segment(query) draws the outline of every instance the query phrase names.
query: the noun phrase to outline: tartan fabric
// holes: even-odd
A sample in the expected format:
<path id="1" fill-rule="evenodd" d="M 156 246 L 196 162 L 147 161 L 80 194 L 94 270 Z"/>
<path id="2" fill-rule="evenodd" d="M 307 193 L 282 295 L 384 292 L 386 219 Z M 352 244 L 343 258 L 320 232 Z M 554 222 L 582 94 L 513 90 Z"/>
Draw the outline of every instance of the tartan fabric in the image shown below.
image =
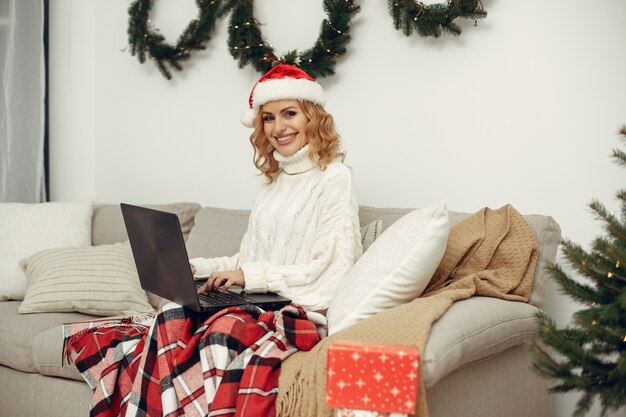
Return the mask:
<path id="1" fill-rule="evenodd" d="M 173 303 L 168 303 L 153 317 L 129 318 L 70 324 L 64 326 L 66 356 L 70 356 L 94 392 L 90 415 L 96 417 L 137 416 L 274 416 L 281 362 L 298 350 L 309 350 L 326 335 L 326 318 L 319 313 L 305 312 L 301 307 L 290 305 L 277 312 L 265 312 L 256 306 L 244 306 L 225 309 L 204 320 L 198 315 Z"/>

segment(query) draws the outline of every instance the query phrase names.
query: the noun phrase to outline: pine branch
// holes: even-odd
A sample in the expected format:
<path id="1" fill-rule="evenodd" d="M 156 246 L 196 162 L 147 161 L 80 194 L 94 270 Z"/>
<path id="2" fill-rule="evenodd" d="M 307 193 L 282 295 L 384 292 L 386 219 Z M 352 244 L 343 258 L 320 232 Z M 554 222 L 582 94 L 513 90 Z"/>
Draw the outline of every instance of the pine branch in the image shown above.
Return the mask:
<path id="1" fill-rule="evenodd" d="M 619 221 L 613 213 L 608 213 L 604 205 L 600 203 L 596 198 L 588 205 L 594 213 L 596 218 L 605 222 L 605 228 L 610 235 L 614 238 L 619 241 L 626 241 L 626 228 Z"/>

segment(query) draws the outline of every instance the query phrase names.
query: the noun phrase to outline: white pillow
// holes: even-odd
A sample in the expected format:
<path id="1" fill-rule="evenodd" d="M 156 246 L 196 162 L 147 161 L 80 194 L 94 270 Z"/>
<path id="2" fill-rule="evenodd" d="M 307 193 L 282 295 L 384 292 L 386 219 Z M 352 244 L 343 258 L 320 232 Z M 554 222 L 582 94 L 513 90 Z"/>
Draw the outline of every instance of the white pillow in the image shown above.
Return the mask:
<path id="1" fill-rule="evenodd" d="M 337 293 L 331 302 L 327 314 L 330 335 L 374 314 L 410 301 L 421 295 L 439 264 L 444 254 L 450 229 L 448 212 L 445 203 L 440 203 L 430 207 L 412 211 L 393 223 L 371 246 L 358 260 L 339 286 Z"/>
<path id="2" fill-rule="evenodd" d="M 91 244 L 91 232 L 92 202 L 53 202 L 37 204 L 13 203 L 0 203 L 0 300 L 23 300 L 26 288 L 26 276 L 19 266 L 20 260 L 40 251 L 61 246 L 87 246 Z"/>
<path id="3" fill-rule="evenodd" d="M 58 248 L 42 251 L 20 262 L 21 266 L 26 272 L 28 277 L 28 286 L 25 297 L 19 308 L 19 313 L 68 312 L 73 311 L 102 316 L 125 314 L 125 315 L 153 311 L 146 294 L 141 287 L 129 242 L 116 244 L 81 247 Z"/>

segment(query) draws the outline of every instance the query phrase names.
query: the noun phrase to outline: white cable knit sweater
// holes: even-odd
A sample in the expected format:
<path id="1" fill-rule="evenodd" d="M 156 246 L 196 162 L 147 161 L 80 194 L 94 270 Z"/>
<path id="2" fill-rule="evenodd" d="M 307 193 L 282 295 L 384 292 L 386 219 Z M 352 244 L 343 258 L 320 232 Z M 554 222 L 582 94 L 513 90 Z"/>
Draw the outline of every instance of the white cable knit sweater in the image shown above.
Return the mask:
<path id="1" fill-rule="evenodd" d="M 274 156 L 279 163 L 281 170 L 273 184 L 263 184 L 259 190 L 250 217 L 247 230 L 241 243 L 239 253 L 231 257 L 209 258 L 196 258 L 189 260 L 196 269 L 196 277 L 208 277 L 212 272 L 242 268 L 244 275 L 245 287 L 248 292 L 274 292 L 290 298 L 297 304 L 308 310 L 322 311 L 327 309 L 340 281 L 362 254 L 358 214 L 358 206 L 350 169 L 338 158 L 331 162 L 323 172 L 308 158 L 309 146 L 307 145 L 291 156 L 284 157 L 275 151 Z"/>

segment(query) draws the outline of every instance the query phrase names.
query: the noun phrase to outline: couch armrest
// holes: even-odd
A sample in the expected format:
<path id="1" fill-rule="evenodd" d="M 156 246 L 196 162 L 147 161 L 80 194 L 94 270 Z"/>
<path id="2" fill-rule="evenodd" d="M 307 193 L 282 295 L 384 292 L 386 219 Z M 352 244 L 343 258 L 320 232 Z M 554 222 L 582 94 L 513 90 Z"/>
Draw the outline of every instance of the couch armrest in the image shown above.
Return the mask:
<path id="1" fill-rule="evenodd" d="M 426 387 L 432 386 L 454 370 L 495 355 L 511 347 L 525 343 L 533 338 L 536 333 L 535 315 L 540 310 L 529 304 L 486 297 L 474 297 L 454 303 L 450 308 L 433 326 L 422 357 L 422 377 Z"/>

